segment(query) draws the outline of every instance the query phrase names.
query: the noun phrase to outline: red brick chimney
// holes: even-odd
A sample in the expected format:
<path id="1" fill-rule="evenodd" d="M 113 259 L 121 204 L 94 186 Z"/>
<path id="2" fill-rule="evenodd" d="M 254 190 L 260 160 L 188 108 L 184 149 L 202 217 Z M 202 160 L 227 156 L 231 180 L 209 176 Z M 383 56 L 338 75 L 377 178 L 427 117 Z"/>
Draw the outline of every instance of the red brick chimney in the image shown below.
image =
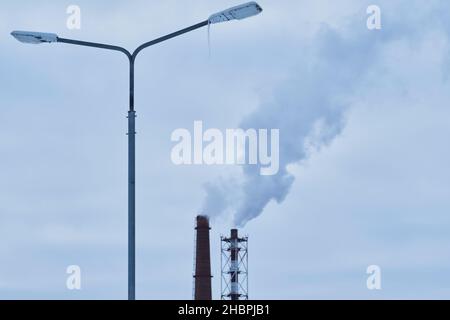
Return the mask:
<path id="1" fill-rule="evenodd" d="M 194 297 L 195 300 L 212 300 L 211 278 L 212 278 L 211 272 L 210 251 L 210 243 L 209 234 L 210 230 L 208 217 L 204 216 L 199 216 L 195 219 L 197 220 L 196 233 L 195 272 L 194 278 L 195 282 L 194 289 L 195 290 Z"/>

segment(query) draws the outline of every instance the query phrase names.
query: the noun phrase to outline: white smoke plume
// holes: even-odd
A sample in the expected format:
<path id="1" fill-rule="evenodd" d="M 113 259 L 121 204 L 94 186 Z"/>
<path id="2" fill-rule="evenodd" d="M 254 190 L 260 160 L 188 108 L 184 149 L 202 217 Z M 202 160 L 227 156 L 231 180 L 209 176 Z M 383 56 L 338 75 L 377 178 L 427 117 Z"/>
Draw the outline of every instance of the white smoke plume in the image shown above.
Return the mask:
<path id="1" fill-rule="evenodd" d="M 243 176 L 239 178 L 223 179 L 209 183 L 205 187 L 207 193 L 202 212 L 212 217 L 227 213 L 233 215 L 235 225 L 241 226 L 260 215 L 268 203 L 274 199 L 278 204 L 284 201 L 295 179 L 288 171 L 287 166 L 307 158 L 307 142 L 313 140 L 315 146 L 319 147 L 330 142 L 340 132 L 343 125 L 343 115 L 346 109 L 345 96 L 360 79 L 366 69 L 367 60 L 372 54 L 373 44 L 342 38 L 337 32 L 325 27 L 320 33 L 315 55 L 311 55 L 315 61 L 306 61 L 298 66 L 294 77 L 283 83 L 275 93 L 274 101 L 260 106 L 256 111 L 245 118 L 239 127 L 245 129 L 254 128 L 261 129 L 280 129 L 280 171 L 275 176 L 261 176 L 258 166 L 247 165 L 243 167 Z M 360 46 L 367 45 L 363 59 L 351 54 L 357 46 L 361 54 Z M 305 59 L 304 55 L 299 60 Z"/>
<path id="2" fill-rule="evenodd" d="M 239 126 L 244 129 L 255 128 L 280 129 L 280 172 L 274 176 L 260 176 L 258 166 L 243 166 L 241 177 L 223 178 L 205 185 L 206 195 L 202 212 L 212 217 L 223 215 L 232 215 L 235 225 L 241 227 L 261 214 L 269 202 L 274 201 L 281 204 L 288 194 L 295 178 L 288 170 L 288 165 L 298 163 L 308 157 L 308 146 L 319 148 L 328 144 L 342 131 L 345 121 L 345 113 L 351 103 L 353 94 L 371 75 L 377 66 L 380 49 L 401 38 L 414 38 L 416 29 L 413 23 L 418 21 L 403 21 L 404 25 L 396 22 L 395 28 L 378 33 L 366 30 L 359 24 L 342 31 L 324 26 L 298 56 L 298 64 L 292 77 L 280 85 L 274 94 L 273 100 L 262 105 L 254 112 L 246 117 Z"/>

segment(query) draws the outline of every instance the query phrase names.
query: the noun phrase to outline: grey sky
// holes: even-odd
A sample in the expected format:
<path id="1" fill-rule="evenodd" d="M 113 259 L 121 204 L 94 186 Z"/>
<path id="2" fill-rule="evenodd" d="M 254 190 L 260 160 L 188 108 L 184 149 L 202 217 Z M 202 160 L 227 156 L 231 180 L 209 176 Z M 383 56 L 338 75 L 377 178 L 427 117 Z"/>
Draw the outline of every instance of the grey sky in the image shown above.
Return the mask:
<path id="1" fill-rule="evenodd" d="M 178 128 L 192 129 L 194 120 L 203 120 L 205 126 L 224 129 L 237 127 L 272 101 L 282 101 L 275 119 L 298 116 L 295 103 L 299 101 L 299 111 L 321 110 L 312 97 L 327 95 L 344 106 L 339 117 L 343 124 L 339 134 L 320 148 L 306 148 L 303 159 L 287 167 L 295 179 L 283 204 L 269 203 L 261 216 L 249 222 L 242 232 L 250 235 L 250 294 L 252 299 L 345 298 L 449 298 L 450 238 L 450 151 L 447 146 L 450 133 L 449 31 L 448 1 L 260 0 L 264 13 L 255 19 L 215 26 L 211 29 L 212 57 L 208 57 L 207 30 L 200 30 L 144 52 L 137 60 L 136 105 L 138 114 L 137 277 L 137 297 L 143 299 L 191 299 L 192 289 L 193 224 L 205 195 L 203 185 L 223 177 L 240 176 L 241 169 L 203 166 L 177 167 L 170 162 L 171 132 Z M 3 1 L 0 11 L 0 244 L 0 298 L 126 299 L 127 264 L 126 157 L 127 60 L 119 53 L 61 45 L 26 46 L 15 41 L 8 33 L 16 29 L 55 32 L 65 37 L 119 44 L 131 49 L 142 43 L 207 18 L 212 13 L 240 2 L 236 1 L 76 1 Z M 219 235 L 227 232 L 231 225 L 229 215 L 216 220 L 212 226 L 213 290 L 215 299 L 220 296 Z M 375 3 L 382 7 L 383 29 L 379 32 L 366 30 L 366 7 Z M 65 267 L 74 264 L 82 266 L 82 291 L 67 291 Z M 367 291 L 365 269 L 373 264 L 381 266 L 383 291 Z M 66 29 L 66 7 L 77 3 L 82 9 L 82 28 L 78 32 Z M 313 79 L 316 64 L 330 67 L 329 75 L 344 83 L 335 86 L 325 73 Z M 346 82 L 347 67 L 351 67 L 352 78 Z"/>

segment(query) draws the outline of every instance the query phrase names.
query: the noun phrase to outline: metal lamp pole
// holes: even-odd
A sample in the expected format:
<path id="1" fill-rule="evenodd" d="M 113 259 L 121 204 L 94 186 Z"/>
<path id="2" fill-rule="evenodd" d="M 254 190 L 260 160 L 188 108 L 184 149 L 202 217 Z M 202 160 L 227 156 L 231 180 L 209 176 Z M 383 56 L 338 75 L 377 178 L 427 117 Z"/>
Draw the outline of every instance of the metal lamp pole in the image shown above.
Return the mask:
<path id="1" fill-rule="evenodd" d="M 209 19 L 189 27 L 156 39 L 145 43 L 139 46 L 132 54 L 126 49 L 119 46 L 62 38 L 57 36 L 56 34 L 24 31 L 15 31 L 11 33 L 16 39 L 22 42 L 35 44 L 44 43 L 53 43 L 55 42 L 118 51 L 124 53 L 127 57 L 129 61 L 129 99 L 128 122 L 128 300 L 135 300 L 135 208 L 135 181 L 135 138 L 136 134 L 135 127 L 136 113 L 134 105 L 134 74 L 136 57 L 143 49 L 160 43 L 211 24 L 235 20 L 241 20 L 260 13 L 262 9 L 256 2 L 250 2 L 245 4 L 222 11 L 209 17 Z"/>
<path id="2" fill-rule="evenodd" d="M 90 47 L 113 50 L 122 52 L 128 57 L 129 63 L 129 99 L 128 122 L 128 300 L 135 300 L 135 263 L 136 259 L 135 250 L 135 214 L 136 210 L 135 201 L 136 197 L 135 190 L 136 186 L 135 171 L 135 145 L 136 127 L 135 123 L 136 119 L 136 113 L 134 105 L 134 78 L 135 61 L 138 54 L 144 49 L 162 42 L 208 25 L 209 19 L 200 23 L 146 43 L 140 46 L 132 53 L 122 47 L 90 42 L 61 38 L 57 37 L 57 42 Z"/>
<path id="3" fill-rule="evenodd" d="M 135 191 L 135 159 L 136 113 L 134 105 L 134 86 L 135 78 L 134 73 L 136 56 L 144 49 L 162 42 L 208 25 L 209 19 L 200 23 L 162 37 L 146 43 L 139 47 L 132 53 L 121 47 L 104 44 L 61 38 L 57 37 L 57 42 L 90 47 L 113 50 L 122 52 L 128 57 L 129 63 L 129 99 L 128 122 L 128 300 L 135 300 L 135 263 L 136 259 L 135 252 L 135 214 L 136 210 L 135 203 L 136 196 Z"/>

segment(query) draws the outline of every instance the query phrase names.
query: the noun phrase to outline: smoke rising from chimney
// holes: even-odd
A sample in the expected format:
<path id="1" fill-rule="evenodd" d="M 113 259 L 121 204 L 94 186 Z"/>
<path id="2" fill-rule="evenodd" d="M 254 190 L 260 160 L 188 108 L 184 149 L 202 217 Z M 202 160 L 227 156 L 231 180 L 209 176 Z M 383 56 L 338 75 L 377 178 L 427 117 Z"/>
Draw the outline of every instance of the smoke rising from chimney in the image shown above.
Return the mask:
<path id="1" fill-rule="evenodd" d="M 299 63 L 291 77 L 275 90 L 272 98 L 243 120 L 240 127 L 244 129 L 255 128 L 280 129 L 280 172 L 276 175 L 267 177 L 259 175 L 259 166 L 243 165 L 241 176 L 221 179 L 205 185 L 206 194 L 202 212 L 213 218 L 220 215 L 232 215 L 235 225 L 241 227 L 261 214 L 266 206 L 273 200 L 280 204 L 284 201 L 296 179 L 288 170 L 288 165 L 298 163 L 307 158 L 311 147 L 318 149 L 330 143 L 343 129 L 345 113 L 350 103 L 350 96 L 367 74 L 369 67 L 374 60 L 377 51 L 378 37 L 374 37 L 366 32 L 362 35 L 350 30 L 345 37 L 339 32 L 324 26 L 310 43 L 306 44 L 304 50 L 298 53 Z"/>

